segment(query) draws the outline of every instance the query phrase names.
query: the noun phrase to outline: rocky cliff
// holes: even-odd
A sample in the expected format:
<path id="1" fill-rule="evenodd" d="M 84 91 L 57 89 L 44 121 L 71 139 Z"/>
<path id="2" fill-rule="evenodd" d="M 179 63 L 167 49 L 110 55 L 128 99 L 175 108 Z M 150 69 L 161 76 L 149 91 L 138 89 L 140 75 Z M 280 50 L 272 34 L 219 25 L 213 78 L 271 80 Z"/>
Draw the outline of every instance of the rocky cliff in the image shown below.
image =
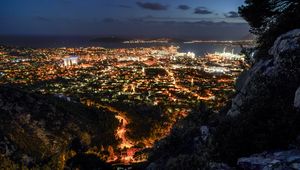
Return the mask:
<path id="1" fill-rule="evenodd" d="M 261 60 L 256 63 L 250 70 L 246 71 L 240 79 L 244 79 L 239 82 L 240 89 L 238 89 L 238 93 L 232 102 L 232 106 L 227 115 L 234 116 L 240 114 L 241 111 L 246 103 L 256 102 L 260 100 L 265 96 L 274 96 L 275 98 L 282 99 L 289 101 L 293 100 L 296 91 L 300 84 L 300 29 L 296 29 L 285 34 L 277 38 L 273 46 L 269 51 L 269 54 L 274 58 L 267 60 Z"/>
<path id="2" fill-rule="evenodd" d="M 282 149 L 295 143 L 293 141 L 300 133 L 298 123 L 299 125 L 300 91 L 300 29 L 296 29 L 278 37 L 273 46 L 268 52 L 273 58 L 259 61 L 240 78 L 244 80 L 239 82 L 240 88 L 237 95 L 232 101 L 232 106 L 226 115 L 234 117 L 244 114 L 248 116 L 254 115 L 254 121 L 250 121 L 249 129 L 253 125 L 265 127 L 263 129 L 251 132 L 261 135 L 248 136 L 248 140 L 257 141 L 262 140 L 256 144 L 264 146 L 259 149 L 254 147 L 258 152 L 264 149 Z M 249 157 L 240 158 L 238 161 L 238 166 L 243 169 L 300 169 L 300 152 L 296 146 L 297 149 L 284 151 L 270 152 L 266 151 L 260 154 L 256 154 Z M 262 118 L 265 125 L 258 125 Z M 268 140 L 266 136 L 271 136 Z M 285 140 L 290 142 L 280 141 Z M 273 142 L 269 140 L 274 140 Z"/>

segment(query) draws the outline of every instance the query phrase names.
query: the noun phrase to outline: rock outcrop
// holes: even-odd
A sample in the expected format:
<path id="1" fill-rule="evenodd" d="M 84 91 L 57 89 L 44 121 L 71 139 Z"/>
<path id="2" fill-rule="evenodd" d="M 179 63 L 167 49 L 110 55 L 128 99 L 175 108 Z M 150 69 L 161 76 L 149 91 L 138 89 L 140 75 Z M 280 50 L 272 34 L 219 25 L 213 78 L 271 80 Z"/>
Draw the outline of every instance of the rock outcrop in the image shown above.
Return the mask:
<path id="1" fill-rule="evenodd" d="M 280 146 L 278 141 L 269 140 L 282 138 L 290 141 L 298 132 L 292 128 L 297 126 L 298 114 L 300 107 L 300 28 L 289 32 L 277 38 L 273 46 L 269 51 L 269 55 L 272 55 L 271 59 L 265 60 L 261 60 L 255 63 L 251 69 L 242 74 L 238 81 L 237 89 L 238 93 L 232 101 L 231 109 L 227 112 L 227 116 L 241 120 L 248 120 L 243 123 L 248 123 L 248 128 L 256 128 L 261 123 L 261 129 L 252 132 L 248 131 L 247 135 L 255 135 L 252 139 L 247 139 L 252 141 L 260 138 L 259 142 L 262 146 L 262 141 L 266 142 L 265 149 L 269 145 L 275 145 L 268 149 L 278 149 L 279 146 L 286 147 L 288 143 L 282 142 Z M 266 152 L 238 159 L 237 167 L 246 170 L 287 170 L 300 169 L 300 150 L 287 150 L 289 151 L 271 152 Z M 288 128 L 284 130 L 284 126 L 289 127 L 292 135 L 279 135 L 281 131 L 288 131 Z M 271 135 L 268 137 L 261 137 L 262 133 L 265 136 Z M 269 128 L 272 130 L 267 131 L 263 130 Z M 266 123 L 270 124 L 268 126 L 262 125 Z M 254 147 L 258 150 L 262 151 L 262 149 Z M 251 144 L 249 147 L 253 147 Z"/>
<path id="2" fill-rule="evenodd" d="M 269 54 L 273 56 L 273 58 L 268 60 L 261 60 L 256 63 L 251 69 L 243 73 L 242 79 L 239 79 L 238 86 L 238 93 L 232 101 L 232 106 L 227 115 L 231 116 L 235 116 L 241 113 L 241 109 L 247 104 L 253 102 L 259 102 L 261 98 L 262 100 L 264 95 L 268 95 L 271 93 L 278 92 L 283 93 L 281 97 L 290 98 L 290 95 L 295 95 L 286 92 L 290 90 L 295 92 L 297 88 L 300 84 L 300 29 L 296 29 L 285 34 L 279 37 L 275 42 L 273 47 L 269 50 Z M 288 90 L 284 89 L 286 88 L 291 88 Z"/>
<path id="3" fill-rule="evenodd" d="M 286 151 L 276 152 L 272 152 L 270 153 L 266 152 L 259 154 L 253 155 L 249 157 L 240 158 L 238 161 L 238 167 L 244 170 L 299 170 L 300 168 L 300 151 L 298 150 L 290 150 Z"/>

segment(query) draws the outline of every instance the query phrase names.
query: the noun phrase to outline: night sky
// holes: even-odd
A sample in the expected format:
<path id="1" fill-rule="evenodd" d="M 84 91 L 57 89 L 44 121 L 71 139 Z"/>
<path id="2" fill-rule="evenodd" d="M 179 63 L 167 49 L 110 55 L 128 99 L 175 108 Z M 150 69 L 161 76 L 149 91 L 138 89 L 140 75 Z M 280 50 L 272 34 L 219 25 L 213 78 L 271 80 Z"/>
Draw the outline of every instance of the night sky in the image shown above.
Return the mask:
<path id="1" fill-rule="evenodd" d="M 98 35 L 109 36 L 113 35 L 118 36 L 141 37 L 161 37 L 184 38 L 221 39 L 240 39 L 247 35 L 249 27 L 245 21 L 237 15 L 237 7 L 243 4 L 243 0 L 0 0 L 0 35 Z"/>

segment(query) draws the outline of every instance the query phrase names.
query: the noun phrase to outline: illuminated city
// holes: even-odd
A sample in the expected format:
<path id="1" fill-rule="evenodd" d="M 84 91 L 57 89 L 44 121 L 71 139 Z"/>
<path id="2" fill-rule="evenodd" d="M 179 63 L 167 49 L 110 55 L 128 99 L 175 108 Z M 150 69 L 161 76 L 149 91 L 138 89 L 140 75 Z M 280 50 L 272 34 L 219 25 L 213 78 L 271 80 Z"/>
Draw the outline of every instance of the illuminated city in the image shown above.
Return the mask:
<path id="1" fill-rule="evenodd" d="M 46 0 L 0 0 L 0 169 L 9 170 L 300 170 L 300 0 Z"/>
<path id="2" fill-rule="evenodd" d="M 204 102 L 212 108 L 216 110 L 222 107 L 233 92 L 235 79 L 246 66 L 243 56 L 227 52 L 212 53 L 202 57 L 195 56 L 193 52 L 183 53 L 178 51 L 178 47 L 172 46 L 166 46 L 147 48 L 117 49 L 107 49 L 99 47 L 77 48 L 37 49 L 29 49 L 10 48 L 2 46 L 0 54 L 1 60 L 0 68 L 1 78 L 1 84 L 13 84 L 18 85 L 33 92 L 39 92 L 45 94 L 52 94 L 71 101 L 78 100 L 87 106 L 107 109 L 116 114 L 116 118 L 120 123 L 115 135 L 120 142 L 115 156 L 107 159 L 108 162 L 118 162 L 129 163 L 142 161 L 146 158 L 146 154 L 140 158 L 134 158 L 134 153 L 143 149 L 151 147 L 155 142 L 168 134 L 173 124 L 178 120 L 189 114 L 191 107 L 196 107 L 200 102 Z M 162 117 L 166 117 L 166 121 L 152 128 L 150 134 L 142 139 L 130 139 L 130 129 L 127 124 L 135 124 L 128 117 L 129 111 L 140 105 L 157 106 L 162 109 Z M 140 143 L 144 144 L 142 148 L 136 146 Z"/>

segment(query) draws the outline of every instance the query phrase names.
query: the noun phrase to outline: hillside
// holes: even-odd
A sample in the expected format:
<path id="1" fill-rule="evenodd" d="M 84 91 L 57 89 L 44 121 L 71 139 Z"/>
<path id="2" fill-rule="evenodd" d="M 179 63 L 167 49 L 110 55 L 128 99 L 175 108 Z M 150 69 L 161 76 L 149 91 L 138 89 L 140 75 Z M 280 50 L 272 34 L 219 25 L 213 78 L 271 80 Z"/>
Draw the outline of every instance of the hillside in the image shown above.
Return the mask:
<path id="1" fill-rule="evenodd" d="M 119 122 L 115 119 L 114 114 L 108 111 L 88 108 L 75 101 L 68 101 L 58 97 L 29 93 L 13 88 L 6 86 L 0 86 L 0 147 L 1 153 L 0 157 L 1 161 L 1 168 L 15 169 L 22 166 L 30 168 L 43 168 L 58 169 L 63 167 L 68 159 L 72 157 L 74 152 L 79 153 L 78 148 L 74 150 L 74 145 L 78 139 L 82 153 L 93 146 L 106 148 L 111 145 L 116 145 L 118 141 L 115 141 L 114 132 Z"/>

